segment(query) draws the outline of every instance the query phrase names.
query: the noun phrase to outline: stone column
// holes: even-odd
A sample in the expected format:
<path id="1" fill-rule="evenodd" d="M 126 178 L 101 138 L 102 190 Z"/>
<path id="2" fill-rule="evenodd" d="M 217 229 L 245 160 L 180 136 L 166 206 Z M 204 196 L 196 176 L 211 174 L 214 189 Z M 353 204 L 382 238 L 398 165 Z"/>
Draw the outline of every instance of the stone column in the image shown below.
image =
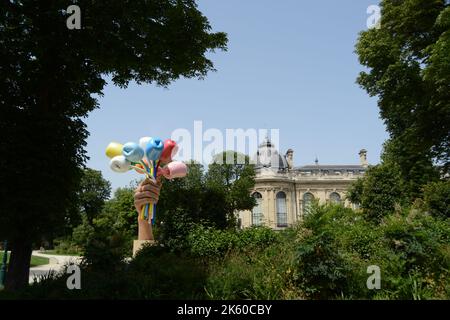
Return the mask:
<path id="1" fill-rule="evenodd" d="M 297 222 L 297 218 L 296 203 L 297 199 L 295 195 L 295 189 L 291 188 L 289 194 L 290 201 L 289 202 L 290 211 L 291 221 L 287 223 L 289 223 L 292 225 Z"/>
<path id="2" fill-rule="evenodd" d="M 270 202 L 269 198 L 270 196 L 269 192 L 267 188 L 265 188 L 264 191 L 263 208 L 263 218 L 264 218 L 263 222 L 265 222 L 268 224 L 269 215 L 270 210 L 269 206 Z"/>
<path id="3" fill-rule="evenodd" d="M 272 200 L 273 207 L 273 224 L 275 228 L 277 224 L 277 212 L 276 199 L 276 195 L 280 190 L 273 189 L 273 202 Z"/>
<path id="4" fill-rule="evenodd" d="M 303 219 L 303 202 L 302 193 L 299 188 L 294 191 L 296 192 L 297 200 L 297 220 L 298 221 Z"/>
<path id="5" fill-rule="evenodd" d="M 272 226 L 273 220 L 273 188 L 269 188 L 267 189 L 268 197 L 267 216 L 266 217 L 267 226 L 270 227 L 274 227 Z"/>

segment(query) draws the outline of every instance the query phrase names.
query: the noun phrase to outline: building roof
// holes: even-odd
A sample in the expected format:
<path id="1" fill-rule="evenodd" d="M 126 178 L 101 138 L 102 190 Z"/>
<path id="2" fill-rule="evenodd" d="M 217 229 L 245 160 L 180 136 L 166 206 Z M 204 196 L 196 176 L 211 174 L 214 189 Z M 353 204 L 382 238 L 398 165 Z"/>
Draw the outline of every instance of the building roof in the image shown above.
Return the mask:
<path id="1" fill-rule="evenodd" d="M 266 139 L 259 145 L 257 153 L 255 156 L 256 158 L 256 168 L 271 168 L 279 170 L 284 170 L 287 166 L 287 162 L 285 158 L 280 155 L 275 145 L 274 145 L 267 136 Z"/>
<path id="2" fill-rule="evenodd" d="M 273 144 L 267 136 L 264 141 L 259 145 L 258 150 L 255 156 L 256 164 L 256 169 L 266 168 L 270 168 L 279 172 L 287 172 L 288 168 L 288 164 L 286 158 L 279 153 L 274 143 Z M 362 165 L 319 165 L 317 157 L 316 158 L 316 164 L 301 166 L 294 167 L 292 171 L 303 172 L 344 171 L 355 171 L 357 172 L 362 171 L 366 171 L 367 167 Z M 290 148 L 286 153 L 294 152 Z M 360 152 L 367 152 L 364 149 Z"/>
<path id="3" fill-rule="evenodd" d="M 366 170 L 365 166 L 359 165 L 307 165 L 303 166 L 299 166 L 294 168 L 294 171 L 306 171 L 325 170 L 337 170 L 335 171 L 344 170 Z"/>

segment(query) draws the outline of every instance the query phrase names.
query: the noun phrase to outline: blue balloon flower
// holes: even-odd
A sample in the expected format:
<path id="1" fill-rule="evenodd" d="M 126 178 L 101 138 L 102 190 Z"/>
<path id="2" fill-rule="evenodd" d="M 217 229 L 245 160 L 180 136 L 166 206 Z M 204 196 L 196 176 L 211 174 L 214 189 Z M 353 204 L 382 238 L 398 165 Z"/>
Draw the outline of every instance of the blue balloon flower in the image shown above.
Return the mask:
<path id="1" fill-rule="evenodd" d="M 144 151 L 137 143 L 131 142 L 127 142 L 123 147 L 123 154 L 128 161 L 136 163 L 140 162 L 144 156 Z"/>
<path id="2" fill-rule="evenodd" d="M 149 161 L 155 161 L 159 159 L 164 148 L 164 143 L 161 139 L 155 138 L 151 138 L 148 143 L 145 152 L 146 156 Z"/>

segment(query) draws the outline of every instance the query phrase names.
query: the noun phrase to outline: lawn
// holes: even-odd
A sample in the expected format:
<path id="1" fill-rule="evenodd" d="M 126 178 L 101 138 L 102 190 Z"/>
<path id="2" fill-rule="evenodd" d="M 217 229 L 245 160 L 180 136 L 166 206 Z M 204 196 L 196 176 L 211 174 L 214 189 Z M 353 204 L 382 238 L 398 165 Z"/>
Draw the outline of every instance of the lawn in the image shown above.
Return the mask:
<path id="1" fill-rule="evenodd" d="M 33 267 L 41 265 L 49 264 L 49 259 L 47 258 L 42 257 L 32 256 L 30 266 Z M 0 264 L 2 263 L 3 259 L 4 252 L 0 252 Z M 8 252 L 8 262 L 9 260 L 9 256 L 10 254 Z"/>

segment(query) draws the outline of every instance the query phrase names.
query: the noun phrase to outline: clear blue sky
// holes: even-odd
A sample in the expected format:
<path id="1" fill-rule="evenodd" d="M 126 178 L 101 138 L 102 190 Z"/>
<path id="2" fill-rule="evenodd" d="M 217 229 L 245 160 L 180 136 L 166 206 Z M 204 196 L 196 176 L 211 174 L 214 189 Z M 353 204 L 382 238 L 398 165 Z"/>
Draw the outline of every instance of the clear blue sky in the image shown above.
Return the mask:
<path id="1" fill-rule="evenodd" d="M 132 83 L 126 90 L 109 85 L 100 100 L 100 108 L 90 114 L 87 122 L 90 133 L 87 150 L 90 158 L 87 165 L 102 172 L 115 188 L 128 185 L 130 181 L 140 176 L 133 173 L 120 174 L 110 171 L 104 149 L 110 141 L 136 141 L 142 136 L 156 136 L 168 138 L 173 130 L 180 128 L 193 130 L 193 120 L 202 120 L 204 128 L 217 128 L 221 130 L 228 128 L 280 128 L 280 148 L 283 154 L 289 147 L 295 150 L 294 159 L 296 165 L 312 164 L 317 154 L 320 164 L 354 164 L 359 162 L 357 153 L 362 148 L 367 148 L 369 163 L 378 163 L 382 144 L 387 137 L 384 126 L 379 117 L 376 98 L 370 98 L 355 82 L 357 75 L 362 69 L 353 50 L 359 31 L 367 29 L 367 6 L 378 3 L 378 0 L 328 0 L 314 1 L 292 0 L 201 0 L 198 7 L 209 19 L 214 31 L 225 31 L 229 38 L 229 51 L 209 54 L 218 72 L 210 73 L 205 80 L 181 79 L 165 89 L 151 85 L 138 86 Z"/>

